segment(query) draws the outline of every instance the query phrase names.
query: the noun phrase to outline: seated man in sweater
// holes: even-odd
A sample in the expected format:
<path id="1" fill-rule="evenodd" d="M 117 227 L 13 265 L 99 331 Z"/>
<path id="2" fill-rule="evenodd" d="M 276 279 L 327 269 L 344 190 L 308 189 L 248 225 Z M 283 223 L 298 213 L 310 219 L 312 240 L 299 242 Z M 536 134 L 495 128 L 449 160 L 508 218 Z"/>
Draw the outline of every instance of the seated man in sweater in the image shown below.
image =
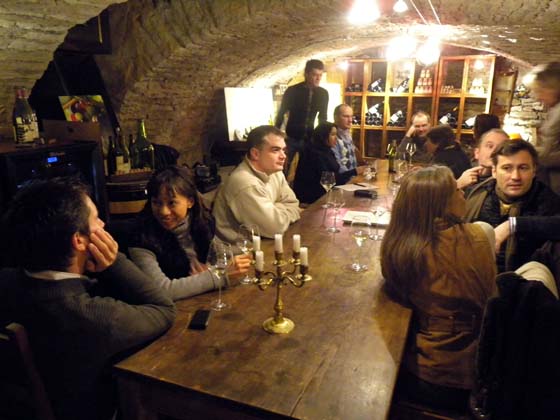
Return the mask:
<path id="1" fill-rule="evenodd" d="M 259 126 L 251 131 L 248 136 L 247 143 L 248 148 L 246 157 L 236 168 L 221 187 L 214 202 L 213 213 L 216 223 L 216 233 L 219 238 L 231 243 L 235 241 L 240 224 L 249 224 L 258 226 L 262 236 L 272 238 L 277 233 L 284 233 L 290 224 L 300 219 L 299 203 L 293 191 L 289 186 L 282 171 L 286 158 L 285 134 L 280 130 L 272 126 Z"/>
<path id="2" fill-rule="evenodd" d="M 527 216 L 550 216 L 560 214 L 560 198 L 556 195 L 545 185 L 535 179 L 538 158 L 535 149 L 530 143 L 520 140 L 506 140 L 496 148 L 492 155 L 493 168 L 492 177 L 474 186 L 467 198 L 467 211 L 466 220 L 470 222 L 478 220 L 486 222 L 496 228 L 510 217 Z M 526 235 L 521 234 L 510 237 L 501 247 L 497 256 L 497 263 L 499 272 L 514 270 L 529 260 L 534 251 L 544 244 L 544 239 L 531 238 Z"/>
<path id="3" fill-rule="evenodd" d="M 10 322 L 17 322 L 24 325 L 28 331 L 37 364 L 57 419 L 62 420 L 89 419 L 111 419 L 116 407 L 116 394 L 115 385 L 111 378 L 111 366 L 123 352 L 132 350 L 164 333 L 173 323 L 175 312 L 172 301 L 132 263 L 119 253 L 117 244 L 105 230 L 95 205 L 89 197 L 85 186 L 74 181 L 55 179 L 48 181 L 36 181 L 18 193 L 3 216 L 2 224 L 5 261 L 17 269 L 17 274 L 0 279 L 0 322 L 4 325 Z"/>

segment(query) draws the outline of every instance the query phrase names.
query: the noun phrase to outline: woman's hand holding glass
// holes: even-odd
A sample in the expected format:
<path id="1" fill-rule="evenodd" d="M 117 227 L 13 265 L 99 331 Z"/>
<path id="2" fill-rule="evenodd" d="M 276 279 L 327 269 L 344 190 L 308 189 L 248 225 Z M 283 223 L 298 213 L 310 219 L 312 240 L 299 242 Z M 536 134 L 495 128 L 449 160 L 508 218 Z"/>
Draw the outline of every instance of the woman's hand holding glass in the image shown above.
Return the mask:
<path id="1" fill-rule="evenodd" d="M 250 269 L 252 264 L 252 256 L 245 254 L 240 254 L 233 257 L 233 264 L 228 267 L 227 272 L 228 278 L 230 281 L 238 281 L 241 283 L 243 278 L 246 276 Z"/>

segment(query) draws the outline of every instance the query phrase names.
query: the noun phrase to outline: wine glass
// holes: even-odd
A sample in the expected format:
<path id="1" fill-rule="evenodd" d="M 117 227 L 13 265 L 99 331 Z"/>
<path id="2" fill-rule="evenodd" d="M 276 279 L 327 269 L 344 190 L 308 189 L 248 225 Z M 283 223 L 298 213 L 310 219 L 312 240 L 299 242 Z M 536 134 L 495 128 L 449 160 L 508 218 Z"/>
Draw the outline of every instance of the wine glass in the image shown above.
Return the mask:
<path id="1" fill-rule="evenodd" d="M 331 233 L 336 233 L 341 231 L 336 227 L 337 222 L 337 217 L 340 210 L 345 204 L 344 195 L 344 190 L 337 188 L 331 191 L 331 203 L 334 214 L 333 223 L 331 227 L 327 228 L 327 231 Z"/>
<path id="2" fill-rule="evenodd" d="M 238 230 L 236 238 L 236 246 L 245 254 L 251 256 L 254 260 L 254 252 L 253 243 L 254 237 L 260 237 L 258 226 L 252 225 L 241 224 Z M 249 277 L 248 272 L 240 282 L 241 284 L 246 285 L 253 283 L 254 278 Z"/>
<path id="3" fill-rule="evenodd" d="M 332 189 L 336 183 L 335 176 L 334 172 L 330 171 L 322 171 L 321 174 L 320 183 L 327 193 L 327 202 L 321 206 L 325 209 L 331 207 L 329 200 L 331 188 Z"/>
<path id="4" fill-rule="evenodd" d="M 381 217 L 388 211 L 385 207 L 377 205 L 376 205 L 371 208 L 371 211 L 374 217 L 373 222 L 375 224 L 376 228 L 374 233 L 370 234 L 370 238 L 377 241 L 378 240 L 382 240 L 383 236 L 379 229 L 382 220 Z"/>
<path id="5" fill-rule="evenodd" d="M 230 245 L 215 238 L 212 241 L 210 245 L 206 262 L 209 270 L 214 276 L 218 278 L 218 299 L 211 302 L 211 309 L 217 311 L 221 311 L 227 308 L 229 305 L 222 301 L 222 283 L 226 282 L 227 276 L 227 269 L 233 262 L 233 255 Z"/>
<path id="6" fill-rule="evenodd" d="M 356 216 L 352 218 L 351 225 L 351 232 L 352 236 L 356 243 L 358 247 L 358 251 L 355 258 L 353 263 L 349 267 L 351 271 L 357 272 L 367 271 L 368 267 L 367 265 L 360 262 L 364 246 L 367 242 L 371 235 L 370 222 L 369 218 L 365 216 Z"/>
<path id="7" fill-rule="evenodd" d="M 406 146 L 406 150 L 409 156 L 409 157 L 410 166 L 412 166 L 412 161 L 413 155 L 416 153 L 417 149 L 417 144 L 411 141 Z"/>

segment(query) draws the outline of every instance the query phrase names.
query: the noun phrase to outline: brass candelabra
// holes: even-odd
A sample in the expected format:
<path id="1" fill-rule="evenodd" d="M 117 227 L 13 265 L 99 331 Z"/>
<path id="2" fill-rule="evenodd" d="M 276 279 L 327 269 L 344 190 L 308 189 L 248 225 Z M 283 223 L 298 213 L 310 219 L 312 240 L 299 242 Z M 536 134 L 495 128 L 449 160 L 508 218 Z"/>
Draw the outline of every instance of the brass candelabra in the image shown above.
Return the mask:
<path id="1" fill-rule="evenodd" d="M 255 284 L 263 291 L 267 289 L 270 285 L 275 284 L 276 288 L 276 300 L 274 306 L 274 316 L 264 321 L 263 326 L 264 330 L 270 333 L 281 334 L 287 334 L 293 329 L 295 325 L 293 321 L 283 316 L 284 305 L 281 296 L 282 286 L 290 284 L 300 289 L 304 284 L 313 279 L 308 273 L 309 269 L 308 265 L 303 265 L 300 256 L 300 252 L 293 251 L 293 257 L 286 261 L 283 258 L 283 253 L 275 250 L 275 260 L 273 264 L 276 268 L 276 272 L 259 270 L 258 267 L 263 265 L 257 263 L 255 271 L 256 277 Z M 285 266 L 289 264 L 294 267 L 290 271 L 286 271 Z M 299 274 L 295 273 L 299 270 Z"/>

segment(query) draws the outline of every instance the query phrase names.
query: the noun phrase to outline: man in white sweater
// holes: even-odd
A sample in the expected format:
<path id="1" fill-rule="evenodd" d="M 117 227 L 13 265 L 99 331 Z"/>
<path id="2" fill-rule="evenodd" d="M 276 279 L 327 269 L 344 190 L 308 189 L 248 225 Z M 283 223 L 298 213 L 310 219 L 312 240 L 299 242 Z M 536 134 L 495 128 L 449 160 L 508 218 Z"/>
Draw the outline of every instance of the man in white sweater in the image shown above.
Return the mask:
<path id="1" fill-rule="evenodd" d="M 261 236 L 271 238 L 277 233 L 284 233 L 290 224 L 296 221 L 300 218 L 299 202 L 288 184 L 282 171 L 286 158 L 285 134 L 280 130 L 272 126 L 259 126 L 250 132 L 247 139 L 248 149 L 246 156 L 221 187 L 214 203 L 213 212 L 216 222 L 216 234 L 223 240 L 230 242 L 235 242 L 238 229 L 241 224 L 250 224 L 258 226 Z"/>

